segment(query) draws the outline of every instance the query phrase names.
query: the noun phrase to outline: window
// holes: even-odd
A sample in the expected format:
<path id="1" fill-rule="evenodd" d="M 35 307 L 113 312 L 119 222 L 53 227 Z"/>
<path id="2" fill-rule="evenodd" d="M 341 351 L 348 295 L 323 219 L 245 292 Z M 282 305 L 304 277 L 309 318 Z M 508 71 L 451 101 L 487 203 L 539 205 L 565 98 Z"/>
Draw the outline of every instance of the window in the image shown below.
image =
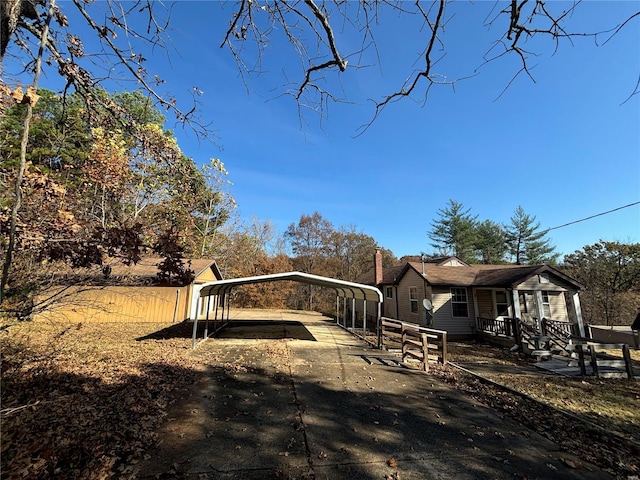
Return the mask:
<path id="1" fill-rule="evenodd" d="M 468 310 L 467 295 L 466 288 L 451 288 L 451 295 L 452 317 L 468 317 Z"/>
<path id="2" fill-rule="evenodd" d="M 509 305 L 508 301 L 507 292 L 503 291 L 495 291 L 496 317 L 509 317 Z"/>
<path id="3" fill-rule="evenodd" d="M 549 292 L 547 291 L 542 291 L 542 297 L 543 317 L 549 319 L 551 318 L 551 309 L 549 299 Z"/>
<path id="4" fill-rule="evenodd" d="M 409 287 L 410 307 L 410 312 L 413 313 L 418 313 L 418 296 L 417 287 Z"/>
<path id="5" fill-rule="evenodd" d="M 393 287 L 386 287 L 386 298 L 393 298 Z"/>

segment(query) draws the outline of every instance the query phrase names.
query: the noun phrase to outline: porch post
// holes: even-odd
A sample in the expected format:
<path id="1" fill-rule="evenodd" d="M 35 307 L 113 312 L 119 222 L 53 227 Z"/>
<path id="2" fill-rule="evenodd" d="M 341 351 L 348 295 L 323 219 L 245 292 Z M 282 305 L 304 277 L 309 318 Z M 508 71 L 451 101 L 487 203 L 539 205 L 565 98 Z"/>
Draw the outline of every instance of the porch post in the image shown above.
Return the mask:
<path id="1" fill-rule="evenodd" d="M 579 293 L 576 291 L 572 296 L 574 310 L 576 317 L 578 325 L 579 332 L 581 337 L 585 338 L 585 332 L 581 309 L 580 301 L 579 297 Z"/>
<path id="2" fill-rule="evenodd" d="M 513 317 L 517 318 L 521 318 L 521 311 L 519 301 L 519 291 L 516 289 L 513 289 L 512 292 Z"/>
<path id="3" fill-rule="evenodd" d="M 534 299 L 538 318 L 537 319 L 537 327 L 538 331 L 541 331 L 542 319 L 544 312 L 542 296 L 542 290 L 534 290 Z"/>
<path id="4" fill-rule="evenodd" d="M 476 333 L 478 325 L 479 309 L 477 299 L 477 290 L 476 288 L 472 288 L 473 303 L 474 309 L 474 316 L 473 329 L 472 333 Z M 434 328 L 435 321 L 434 323 L 432 320 L 432 328 Z"/>

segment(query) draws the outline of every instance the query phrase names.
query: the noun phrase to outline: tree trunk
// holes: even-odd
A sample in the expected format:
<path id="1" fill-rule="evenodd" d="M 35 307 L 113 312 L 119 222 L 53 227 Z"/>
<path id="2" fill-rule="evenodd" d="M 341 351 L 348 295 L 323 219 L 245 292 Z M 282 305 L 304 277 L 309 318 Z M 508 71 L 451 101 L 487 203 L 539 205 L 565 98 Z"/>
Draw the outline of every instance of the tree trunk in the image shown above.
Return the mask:
<path id="1" fill-rule="evenodd" d="M 37 99 L 28 98 L 27 109 L 24 121 L 24 127 L 23 136 L 21 141 L 20 162 L 14 188 L 14 204 L 11 211 L 9 237 L 0 283 L 0 305 L 4 299 L 15 248 L 16 232 L 16 227 L 18 216 L 22 202 L 22 184 L 26 167 L 26 152 L 28 141 L 31 121 L 33 114 L 33 107 Z M 48 13 L 41 34 L 39 51 L 36 60 L 34 71 L 34 77 L 32 86 L 34 94 L 37 89 L 41 70 L 41 66 L 43 54 L 49 31 L 49 25 L 55 9 L 55 0 L 50 0 Z M 2 20 L 4 23 L 5 8 L 5 4 L 2 7 Z M 9 4 L 13 5 L 13 1 Z M 4 50 L 0 53 L 4 54 Z"/>

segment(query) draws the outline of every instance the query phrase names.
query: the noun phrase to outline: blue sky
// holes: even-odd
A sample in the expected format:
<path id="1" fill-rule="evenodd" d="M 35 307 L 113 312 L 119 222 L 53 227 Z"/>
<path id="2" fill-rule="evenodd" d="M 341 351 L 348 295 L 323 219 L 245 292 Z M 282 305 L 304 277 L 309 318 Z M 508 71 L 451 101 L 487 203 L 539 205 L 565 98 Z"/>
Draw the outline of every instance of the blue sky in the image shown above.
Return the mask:
<path id="1" fill-rule="evenodd" d="M 175 129 L 182 149 L 188 155 L 203 162 L 214 156 L 225 163 L 241 216 L 271 220 L 280 232 L 303 215 L 317 211 L 337 227 L 353 225 L 399 256 L 433 251 L 426 234 L 438 211 L 454 198 L 481 218 L 505 224 L 519 205 L 548 229 L 640 200 L 640 94 L 622 104 L 633 90 L 640 73 L 640 30 L 637 20 L 599 48 L 591 37 L 563 43 L 553 56 L 553 44 L 534 42 L 526 45 L 543 54 L 530 60 L 535 83 L 525 76 L 518 77 L 502 96 L 498 97 L 520 67 L 515 57 L 503 59 L 481 67 L 476 77 L 432 90 L 425 104 L 421 94 L 390 105 L 364 133 L 359 127 L 371 121 L 373 110 L 370 98 L 378 99 L 400 87 L 425 41 L 394 16 L 385 16 L 376 32 L 379 56 L 351 57 L 349 64 L 363 67 L 340 74 L 331 72 L 328 86 L 343 94 L 349 103 L 330 104 L 323 119 L 309 112 L 301 118 L 294 100 L 282 95 L 286 78 L 299 79 L 296 61 L 286 43 L 274 36 L 263 59 L 264 74 L 250 78 L 245 86 L 228 50 L 219 48 L 233 5 L 202 1 L 176 3 L 172 11 L 172 46 L 168 56 L 160 51 L 150 54 L 147 68 L 167 81 L 163 89 L 185 100 L 195 86 L 204 92 L 200 99 L 203 118 L 212 122 L 218 137 L 217 145 L 197 140 L 191 133 Z M 489 30 L 481 24 L 494 2 L 459 2 L 448 7 L 450 21 L 443 39 L 447 54 L 436 69 L 449 79 L 474 74 L 491 42 L 499 36 L 498 25 Z M 570 253 L 601 239 L 640 242 L 640 204 L 549 233 L 560 254 Z M 638 2 L 586 2 L 571 23 L 576 31 L 612 27 L 638 6 Z M 346 54 L 358 48 L 354 35 L 337 31 L 338 43 Z M 60 3 L 67 13 L 73 7 L 67 2 Z M 52 77 L 41 85 L 56 85 Z"/>

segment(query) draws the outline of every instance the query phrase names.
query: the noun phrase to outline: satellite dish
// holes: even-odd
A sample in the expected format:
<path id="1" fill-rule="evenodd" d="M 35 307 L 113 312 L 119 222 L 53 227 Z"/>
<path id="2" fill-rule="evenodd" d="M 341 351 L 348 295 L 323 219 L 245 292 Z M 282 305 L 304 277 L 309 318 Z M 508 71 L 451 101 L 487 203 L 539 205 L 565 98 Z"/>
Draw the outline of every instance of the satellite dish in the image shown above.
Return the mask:
<path id="1" fill-rule="evenodd" d="M 433 308 L 433 306 L 431 301 L 427 299 L 424 299 L 423 302 L 423 307 L 428 311 L 432 310 Z"/>

